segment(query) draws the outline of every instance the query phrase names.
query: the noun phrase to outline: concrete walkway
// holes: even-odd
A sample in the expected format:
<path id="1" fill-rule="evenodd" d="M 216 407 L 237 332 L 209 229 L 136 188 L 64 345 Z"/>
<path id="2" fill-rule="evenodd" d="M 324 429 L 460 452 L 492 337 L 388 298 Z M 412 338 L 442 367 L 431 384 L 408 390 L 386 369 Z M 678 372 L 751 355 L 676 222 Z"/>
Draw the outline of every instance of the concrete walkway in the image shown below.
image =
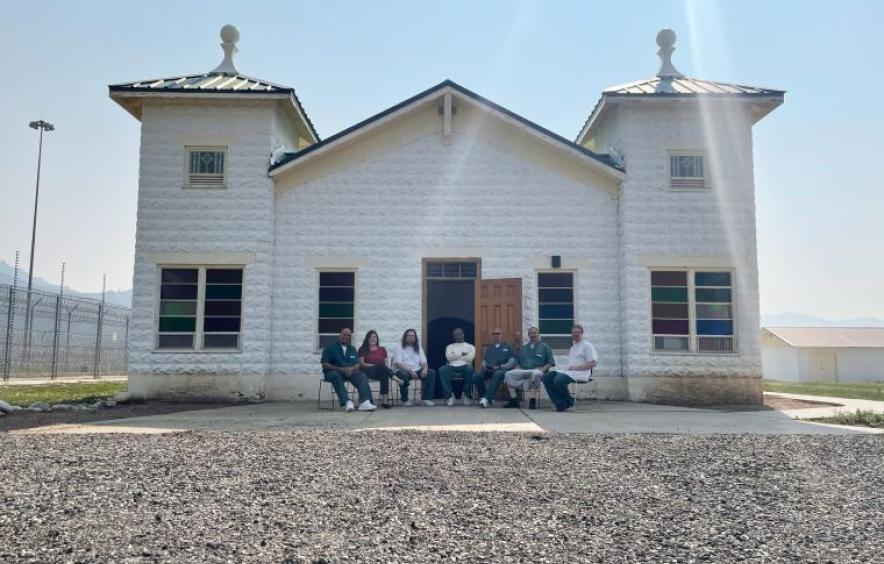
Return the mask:
<path id="1" fill-rule="evenodd" d="M 869 411 L 879 413 L 884 413 L 884 401 L 865 400 L 807 395 L 782 393 L 765 392 L 765 396 L 799 400 L 813 402 L 835 404 L 830 406 L 823 405 L 813 408 L 784 410 L 781 412 L 795 419 L 809 419 L 834 416 L 844 412 L 851 413 L 857 410 Z"/>
<path id="2" fill-rule="evenodd" d="M 64 376 L 53 379 L 49 378 L 35 377 L 13 377 L 5 381 L 0 380 L 0 387 L 4 386 L 27 385 L 61 384 L 84 383 L 113 382 L 125 382 L 129 379 L 125 374 L 118 376 L 103 376 L 97 379 L 91 376 Z"/>
<path id="3" fill-rule="evenodd" d="M 678 407 L 627 402 L 585 401 L 575 410 L 559 413 L 546 408 L 536 410 L 468 407 L 402 407 L 368 413 L 317 410 L 314 402 L 273 402 L 202 410 L 73 425 L 61 425 L 23 430 L 14 433 L 151 433 L 178 432 L 191 430 L 248 432 L 253 431 L 282 431 L 317 428 L 353 431 L 376 430 L 426 430 L 577 433 L 765 434 L 842 434 L 879 432 L 883 430 L 817 424 L 796 420 L 794 414 L 772 410 L 707 409 Z"/>

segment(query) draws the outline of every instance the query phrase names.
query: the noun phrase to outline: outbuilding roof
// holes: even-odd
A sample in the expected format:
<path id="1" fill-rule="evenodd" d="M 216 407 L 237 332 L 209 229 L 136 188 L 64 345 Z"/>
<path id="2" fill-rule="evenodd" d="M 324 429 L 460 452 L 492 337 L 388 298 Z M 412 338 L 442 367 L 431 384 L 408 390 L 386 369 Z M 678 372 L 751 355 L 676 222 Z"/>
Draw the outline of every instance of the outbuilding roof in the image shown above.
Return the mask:
<path id="1" fill-rule="evenodd" d="M 214 73 L 203 73 L 166 78 L 152 79 L 112 85 L 108 86 L 111 91 L 148 92 L 168 91 L 183 92 L 201 92 L 272 93 L 294 93 L 294 89 L 262 80 L 238 74 Z"/>
<path id="2" fill-rule="evenodd" d="M 884 327 L 766 327 L 765 329 L 791 346 L 802 348 L 884 348 Z"/>

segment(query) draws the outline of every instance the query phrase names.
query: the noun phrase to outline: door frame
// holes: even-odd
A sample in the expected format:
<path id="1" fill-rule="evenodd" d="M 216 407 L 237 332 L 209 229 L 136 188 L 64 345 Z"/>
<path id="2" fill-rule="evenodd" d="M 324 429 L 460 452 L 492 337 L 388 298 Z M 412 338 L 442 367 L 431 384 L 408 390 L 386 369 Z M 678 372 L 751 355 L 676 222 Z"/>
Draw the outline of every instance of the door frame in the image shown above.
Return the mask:
<path id="1" fill-rule="evenodd" d="M 440 280 L 473 280 L 473 289 L 475 294 L 476 285 L 474 281 L 482 279 L 482 257 L 422 257 L 421 266 L 421 345 L 426 352 L 428 336 L 427 299 L 428 295 L 427 274 L 427 267 L 428 263 L 448 263 L 471 262 L 476 263 L 477 270 L 477 274 L 475 278 L 440 278 Z M 475 315 L 475 303 L 474 305 L 474 317 Z"/>

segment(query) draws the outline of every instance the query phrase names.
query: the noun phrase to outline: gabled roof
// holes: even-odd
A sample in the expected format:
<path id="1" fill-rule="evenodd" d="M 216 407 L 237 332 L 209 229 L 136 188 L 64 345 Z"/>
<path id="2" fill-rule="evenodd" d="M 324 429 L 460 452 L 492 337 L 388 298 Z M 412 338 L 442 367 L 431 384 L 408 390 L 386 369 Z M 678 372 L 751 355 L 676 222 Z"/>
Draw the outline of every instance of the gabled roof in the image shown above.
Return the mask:
<path id="1" fill-rule="evenodd" d="M 705 80 L 687 77 L 677 78 L 663 78 L 655 76 L 650 78 L 608 88 L 603 91 L 603 95 L 646 95 L 650 94 L 659 95 L 684 95 L 713 94 L 762 96 L 783 95 L 784 91 Z"/>
<path id="2" fill-rule="evenodd" d="M 592 124 L 594 123 L 606 105 L 606 100 L 614 98 L 619 99 L 642 98 L 659 99 L 724 98 L 747 99 L 769 99 L 775 101 L 770 110 L 782 103 L 786 91 L 720 82 L 687 77 L 665 77 L 655 76 L 649 78 L 612 87 L 605 89 L 577 136 L 576 141 L 581 142 Z"/>
<path id="3" fill-rule="evenodd" d="M 489 109 L 528 127 L 532 131 L 561 147 L 574 151 L 581 156 L 591 160 L 607 169 L 621 179 L 625 168 L 606 155 L 594 152 L 563 137 L 501 106 L 450 80 L 446 80 L 426 90 L 360 122 L 297 152 L 287 153 L 276 163 L 270 167 L 271 173 L 280 173 L 282 168 L 291 166 L 295 162 L 309 155 L 327 148 L 343 140 L 354 136 L 363 130 L 391 115 L 417 104 L 428 98 L 441 94 L 443 90 L 449 89 L 468 98 Z"/>
<path id="4" fill-rule="evenodd" d="M 767 331 L 794 347 L 803 348 L 884 348 L 884 327 L 764 327 Z"/>
<path id="5" fill-rule="evenodd" d="M 239 74 L 210 72 L 208 73 L 184 75 L 167 78 L 152 79 L 109 85 L 109 92 L 112 99 L 118 93 L 125 95 L 145 94 L 200 95 L 206 96 L 217 95 L 267 96 L 285 98 L 290 98 L 296 110 L 302 117 L 317 142 L 320 138 L 296 94 L 293 88 Z M 123 106 L 138 118 L 131 108 Z"/>

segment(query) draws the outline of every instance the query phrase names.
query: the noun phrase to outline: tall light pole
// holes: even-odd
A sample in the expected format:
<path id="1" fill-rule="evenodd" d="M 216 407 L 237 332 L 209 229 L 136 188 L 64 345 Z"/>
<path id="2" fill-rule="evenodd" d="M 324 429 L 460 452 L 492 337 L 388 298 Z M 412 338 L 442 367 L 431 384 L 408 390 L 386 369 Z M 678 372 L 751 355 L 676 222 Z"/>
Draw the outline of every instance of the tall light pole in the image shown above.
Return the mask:
<path id="1" fill-rule="evenodd" d="M 43 120 L 37 120 L 29 123 L 30 128 L 39 130 L 40 134 L 39 138 L 38 161 L 35 196 L 34 214 L 32 228 L 32 236 L 30 252 L 27 293 L 26 306 L 26 358 L 30 356 L 31 322 L 31 313 L 30 309 L 32 288 L 34 257 L 39 191 L 42 154 L 42 143 L 44 131 L 52 131 L 55 129 L 53 124 Z"/>

